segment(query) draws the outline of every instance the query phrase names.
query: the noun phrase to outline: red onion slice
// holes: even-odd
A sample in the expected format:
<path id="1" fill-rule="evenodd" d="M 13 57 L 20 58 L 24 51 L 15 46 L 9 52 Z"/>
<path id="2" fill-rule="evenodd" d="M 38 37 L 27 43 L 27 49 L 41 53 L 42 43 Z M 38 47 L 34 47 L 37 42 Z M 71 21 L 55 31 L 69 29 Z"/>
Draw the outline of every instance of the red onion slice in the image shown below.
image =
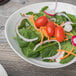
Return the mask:
<path id="1" fill-rule="evenodd" d="M 56 21 L 56 18 L 52 18 L 49 20 L 53 20 Z"/>
<path id="2" fill-rule="evenodd" d="M 72 36 L 71 40 L 73 45 L 76 46 L 76 35 Z"/>
<path id="3" fill-rule="evenodd" d="M 55 10 L 50 10 L 48 7 L 48 9 L 44 11 L 44 13 L 50 16 L 55 16 Z"/>
<path id="4" fill-rule="evenodd" d="M 72 24 L 71 26 L 72 22 L 70 21 L 68 21 L 64 23 L 64 30 L 67 32 L 71 32 L 72 30 Z"/>
<path id="5" fill-rule="evenodd" d="M 44 11 L 44 13 L 50 16 L 55 16 L 55 12 L 57 8 L 57 0 L 56 1 L 55 8 L 51 10 L 48 8 L 48 9 Z"/>
<path id="6" fill-rule="evenodd" d="M 30 42 L 38 40 L 38 37 L 33 39 L 29 39 L 24 37 L 20 34 L 18 30 L 18 26 L 20 22 L 23 18 L 21 20 L 20 18 L 16 25 L 16 33 L 20 38 L 26 42 Z M 29 17 L 24 17 L 24 19 L 27 18 Z"/>

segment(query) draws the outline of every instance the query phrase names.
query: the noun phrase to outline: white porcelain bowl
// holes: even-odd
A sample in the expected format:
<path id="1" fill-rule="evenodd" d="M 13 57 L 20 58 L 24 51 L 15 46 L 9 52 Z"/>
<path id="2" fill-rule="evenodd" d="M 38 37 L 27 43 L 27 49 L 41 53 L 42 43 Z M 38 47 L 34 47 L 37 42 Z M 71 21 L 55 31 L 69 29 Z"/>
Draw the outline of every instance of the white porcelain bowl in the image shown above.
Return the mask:
<path id="1" fill-rule="evenodd" d="M 25 13 L 29 11 L 32 11 L 37 12 L 44 6 L 49 6 L 52 10 L 54 8 L 55 4 L 55 2 L 41 2 L 43 3 L 38 3 L 26 6 L 20 9 L 11 15 L 7 21 L 5 25 L 5 32 L 6 38 L 10 46 L 16 53 L 18 55 L 23 59 L 28 62 L 37 66 L 47 68 L 58 68 L 66 66 L 71 64 L 75 62 L 76 60 L 76 58 L 75 58 L 70 62 L 66 64 L 52 63 L 44 62 L 42 61 L 38 58 L 34 59 L 36 58 L 28 58 L 24 56 L 16 40 L 15 40 L 12 38 L 16 36 L 15 28 L 16 24 L 20 17 L 19 13 L 20 14 L 21 13 Z M 67 13 L 74 14 L 75 16 L 76 12 L 76 6 L 71 4 L 58 2 L 57 12 L 64 11 L 69 12 Z"/>

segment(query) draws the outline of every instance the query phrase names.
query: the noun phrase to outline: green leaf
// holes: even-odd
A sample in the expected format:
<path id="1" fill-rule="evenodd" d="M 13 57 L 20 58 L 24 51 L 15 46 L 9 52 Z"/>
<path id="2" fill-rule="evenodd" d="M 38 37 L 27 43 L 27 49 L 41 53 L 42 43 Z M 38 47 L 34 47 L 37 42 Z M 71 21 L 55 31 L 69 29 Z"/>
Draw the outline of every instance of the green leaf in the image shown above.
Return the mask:
<path id="1" fill-rule="evenodd" d="M 37 20 L 38 16 L 36 14 L 34 17 L 35 22 Z"/>
<path id="2" fill-rule="evenodd" d="M 74 35 L 76 35 L 76 27 L 73 27 L 72 32 L 70 32 Z"/>
<path id="3" fill-rule="evenodd" d="M 33 42 L 30 42 L 28 46 L 26 47 L 28 48 L 22 48 L 22 51 L 25 56 L 34 58 L 39 56 L 39 52 L 37 52 L 33 51 L 34 46 Z"/>
<path id="4" fill-rule="evenodd" d="M 45 15 L 42 13 L 35 13 L 33 14 L 39 17 Z"/>
<path id="5" fill-rule="evenodd" d="M 30 19 L 27 19 L 30 25 L 34 25 Z"/>
<path id="6" fill-rule="evenodd" d="M 27 12 L 26 15 L 30 15 L 35 14 L 31 11 L 29 12 Z"/>
<path id="7" fill-rule="evenodd" d="M 20 34 L 26 38 L 32 39 L 38 37 L 37 34 L 29 29 L 30 30 L 26 29 L 19 29 Z"/>
<path id="8" fill-rule="evenodd" d="M 65 64 L 71 61 L 75 56 L 71 55 L 68 56 L 68 57 L 60 61 L 61 64 Z"/>
<path id="9" fill-rule="evenodd" d="M 60 16 L 56 15 L 56 23 L 60 25 L 61 23 L 62 25 L 63 20 L 62 16 Z"/>
<path id="10" fill-rule="evenodd" d="M 66 41 L 68 42 L 64 42 L 60 45 L 62 45 L 62 49 L 65 50 L 70 51 L 73 47 L 72 43 L 70 42 L 72 41 Z M 70 62 L 75 56 L 73 55 L 69 55 L 69 56 L 61 60 L 60 63 L 63 64 Z M 76 46 L 75 49 L 72 51 L 75 52 L 76 50 Z M 64 53 L 64 57 L 66 54 L 68 53 Z"/>
<path id="11" fill-rule="evenodd" d="M 68 20 L 66 17 L 62 16 L 64 22 L 67 22 Z"/>
<path id="12" fill-rule="evenodd" d="M 71 14 L 67 14 L 67 15 L 71 20 L 73 23 L 76 23 L 76 16 Z"/>
<path id="13" fill-rule="evenodd" d="M 28 44 L 28 42 L 26 42 L 21 39 L 17 36 L 16 39 L 18 42 L 20 47 L 22 48 L 27 46 Z"/>
<path id="14" fill-rule="evenodd" d="M 56 60 L 54 58 L 53 60 L 47 59 L 42 60 L 45 62 L 56 62 Z"/>
<path id="15" fill-rule="evenodd" d="M 53 46 L 58 43 L 56 42 L 55 42 L 51 44 L 51 42 L 49 45 L 49 41 L 48 43 L 40 46 L 36 51 L 42 51 L 42 50 L 51 46 Z"/>
<path id="16" fill-rule="evenodd" d="M 71 14 L 65 13 L 67 12 L 61 12 L 67 15 L 71 20 L 73 23 L 76 23 L 76 16 Z M 72 24 L 72 26 L 76 26 L 76 24 Z"/>
<path id="17" fill-rule="evenodd" d="M 71 50 L 73 46 L 70 40 L 68 41 L 62 42 L 61 45 L 63 50 L 71 51 L 69 50 Z"/>
<path id="18" fill-rule="evenodd" d="M 76 27 L 76 24 L 72 24 L 73 27 Z"/>
<path id="19" fill-rule="evenodd" d="M 46 48 L 44 48 L 40 51 L 40 55 L 42 58 L 46 57 L 50 57 L 55 55 L 57 53 L 58 45 L 56 43 L 54 46 L 50 46 Z M 52 44 L 51 42 L 50 44 Z M 46 45 L 47 45 L 47 44 L 46 43 Z M 44 46 L 45 46 L 45 45 L 44 44 Z"/>
<path id="20" fill-rule="evenodd" d="M 73 27 L 71 32 L 70 33 L 74 35 L 76 35 L 76 30 L 75 32 L 76 28 L 76 27 Z M 67 37 L 71 40 L 72 35 L 71 37 L 71 35 L 67 35 Z"/>
<path id="21" fill-rule="evenodd" d="M 21 29 L 19 28 L 25 27 L 25 25 L 26 19 L 23 19 L 20 24 L 18 28 Z"/>
<path id="22" fill-rule="evenodd" d="M 23 19 L 20 24 L 18 28 L 19 29 L 23 28 L 24 26 L 24 28 L 28 26 L 27 25 L 29 26 L 30 24 L 27 19 Z"/>
<path id="23" fill-rule="evenodd" d="M 48 6 L 45 6 L 39 11 L 42 12 L 48 8 Z"/>
<path id="24" fill-rule="evenodd" d="M 55 16 L 56 20 L 56 23 L 60 25 L 60 23 L 61 25 L 63 21 L 66 22 L 69 20 L 64 16 L 60 16 L 56 14 Z"/>

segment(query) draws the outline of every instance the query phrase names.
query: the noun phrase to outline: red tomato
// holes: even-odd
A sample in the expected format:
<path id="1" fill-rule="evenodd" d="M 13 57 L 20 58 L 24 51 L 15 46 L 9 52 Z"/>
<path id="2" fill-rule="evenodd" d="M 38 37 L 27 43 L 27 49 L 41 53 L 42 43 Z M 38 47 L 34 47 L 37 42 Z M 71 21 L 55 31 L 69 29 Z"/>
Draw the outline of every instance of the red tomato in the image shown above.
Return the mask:
<path id="1" fill-rule="evenodd" d="M 35 21 L 35 25 L 38 27 L 45 26 L 46 25 L 48 21 L 47 17 L 43 16 L 40 17 Z"/>
<path id="2" fill-rule="evenodd" d="M 60 26 L 59 26 L 55 28 L 55 34 L 56 40 L 60 42 L 64 41 L 65 35 L 64 29 Z"/>
<path id="3" fill-rule="evenodd" d="M 46 30 L 49 36 L 53 36 L 55 31 L 55 26 L 53 22 L 49 21 L 46 26 Z"/>

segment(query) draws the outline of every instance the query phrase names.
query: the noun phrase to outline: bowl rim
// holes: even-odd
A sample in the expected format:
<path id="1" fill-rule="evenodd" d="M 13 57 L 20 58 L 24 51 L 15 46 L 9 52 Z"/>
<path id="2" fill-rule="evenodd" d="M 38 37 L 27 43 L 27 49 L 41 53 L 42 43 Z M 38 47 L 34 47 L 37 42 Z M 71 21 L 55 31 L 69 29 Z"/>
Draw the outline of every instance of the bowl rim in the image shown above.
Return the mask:
<path id="1" fill-rule="evenodd" d="M 12 16 L 18 12 L 19 11 L 25 8 L 26 7 L 38 4 L 47 3 L 51 2 L 50 3 L 56 3 L 54 1 L 50 2 L 51 1 L 46 1 L 48 2 L 41 2 L 37 3 L 29 4 L 17 10 L 12 14 L 10 15 L 5 24 L 5 32 L 4 30 L 5 34 L 5 37 L 12 50 L 20 57 L 22 57 L 20 58 L 28 62 L 29 63 L 34 65 L 38 67 L 46 68 L 51 69 L 62 68 L 72 64 L 75 63 L 75 60 L 71 63 L 58 67 L 54 68 L 56 67 L 46 67 L 35 63 L 31 61 L 26 58 L 25 58 L 18 53 L 13 47 L 9 40 L 7 34 L 7 30 L 6 32 L 7 28 L 8 25 L 7 25 L 9 21 L 12 17 Z M 74 4 L 62 2 L 57 2 L 59 3 L 66 4 L 70 5 L 75 6 Z"/>

